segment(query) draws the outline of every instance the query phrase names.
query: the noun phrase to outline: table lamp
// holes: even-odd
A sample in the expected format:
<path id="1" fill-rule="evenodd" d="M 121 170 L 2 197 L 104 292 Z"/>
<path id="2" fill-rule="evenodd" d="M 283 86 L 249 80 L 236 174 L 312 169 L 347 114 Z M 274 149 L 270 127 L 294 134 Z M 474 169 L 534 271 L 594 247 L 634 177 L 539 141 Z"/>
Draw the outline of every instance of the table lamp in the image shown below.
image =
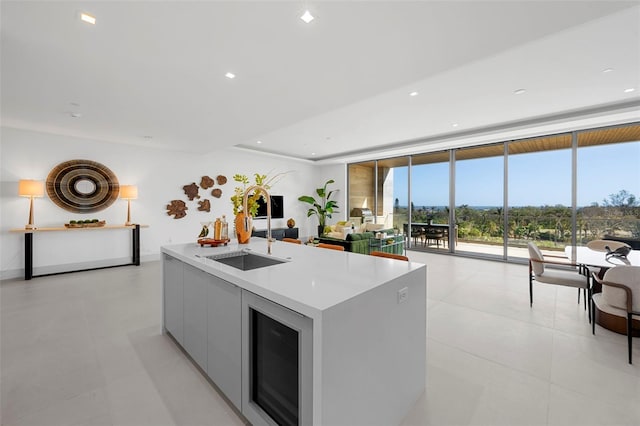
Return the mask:
<path id="1" fill-rule="evenodd" d="M 28 223 L 25 227 L 25 229 L 35 229 L 35 226 L 33 222 L 33 197 L 44 197 L 44 182 L 36 180 L 20 180 L 18 187 L 18 195 L 25 197 L 30 197 L 30 204 L 29 219 Z"/>
<path id="2" fill-rule="evenodd" d="M 125 225 L 128 226 L 132 225 L 130 211 L 130 201 L 133 199 L 137 199 L 138 195 L 138 191 L 137 186 L 133 185 L 121 185 L 120 188 L 120 199 L 126 199 L 128 203 L 127 214 L 127 219 Z"/>

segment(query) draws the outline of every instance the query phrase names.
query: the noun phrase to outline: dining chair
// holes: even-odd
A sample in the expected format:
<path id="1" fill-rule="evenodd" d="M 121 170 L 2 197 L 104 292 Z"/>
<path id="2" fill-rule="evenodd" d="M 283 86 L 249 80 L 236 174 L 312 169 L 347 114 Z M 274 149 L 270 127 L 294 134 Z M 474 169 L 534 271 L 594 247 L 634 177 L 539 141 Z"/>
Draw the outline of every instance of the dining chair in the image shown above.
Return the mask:
<path id="1" fill-rule="evenodd" d="M 412 226 L 411 229 L 411 235 L 409 235 L 413 238 L 414 242 L 414 246 L 418 246 L 418 240 L 422 241 L 421 242 L 424 247 L 426 241 L 425 238 L 425 228 L 417 226 Z"/>
<path id="2" fill-rule="evenodd" d="M 343 251 L 345 250 L 344 247 L 338 245 L 323 243 L 319 243 L 317 247 L 322 248 L 335 250 L 339 251 Z"/>
<path id="3" fill-rule="evenodd" d="M 633 316 L 640 316 L 640 266 L 621 265 L 608 269 L 605 273 L 603 279 L 594 274 L 593 279 L 602 285 L 602 293 L 592 294 L 591 301 L 591 309 L 594 313 L 596 307 L 601 311 L 611 315 L 626 318 L 626 330 L 628 345 L 628 362 L 632 365 L 632 339 L 634 330 L 633 325 Z M 592 334 L 595 334 L 595 320 L 592 323 Z"/>
<path id="4" fill-rule="evenodd" d="M 443 248 L 445 243 L 445 233 L 443 229 L 433 228 L 427 228 L 425 232 L 424 237 L 426 241 L 426 245 L 428 246 L 430 241 L 434 241 L 439 249 L 440 241 L 443 241 Z"/>
<path id="5" fill-rule="evenodd" d="M 302 244 L 302 242 L 300 240 L 286 237 L 285 237 L 281 240 L 284 242 L 292 243 L 297 244 Z"/>
<path id="6" fill-rule="evenodd" d="M 588 241 L 586 245 L 590 250 L 601 252 L 613 251 L 621 247 L 630 247 L 629 245 L 623 242 L 611 240 L 602 239 Z M 585 267 L 587 274 L 591 277 L 595 273 L 598 277 L 602 278 L 604 273 L 608 268 L 601 268 L 594 266 Z M 593 282 L 592 284 L 592 292 L 593 290 Z"/>
<path id="7" fill-rule="evenodd" d="M 546 259 L 536 244 L 532 242 L 528 242 L 529 260 L 529 281 L 530 307 L 533 303 L 533 282 L 536 281 L 540 283 L 574 287 L 578 289 L 578 293 L 582 288 L 585 294 L 585 310 L 588 310 L 589 321 L 591 321 L 591 304 L 587 304 L 587 292 L 590 300 L 591 298 L 591 290 L 589 277 L 581 274 L 578 265 L 567 261 L 566 257 L 549 255 L 546 257 L 559 258 L 566 260 L 564 261 Z M 545 268 L 546 265 L 562 266 L 572 268 L 570 269 Z"/>
<path id="8" fill-rule="evenodd" d="M 406 256 L 398 254 L 382 252 L 380 251 L 373 251 L 369 254 L 372 256 L 381 257 L 399 260 L 408 261 L 410 259 Z"/>

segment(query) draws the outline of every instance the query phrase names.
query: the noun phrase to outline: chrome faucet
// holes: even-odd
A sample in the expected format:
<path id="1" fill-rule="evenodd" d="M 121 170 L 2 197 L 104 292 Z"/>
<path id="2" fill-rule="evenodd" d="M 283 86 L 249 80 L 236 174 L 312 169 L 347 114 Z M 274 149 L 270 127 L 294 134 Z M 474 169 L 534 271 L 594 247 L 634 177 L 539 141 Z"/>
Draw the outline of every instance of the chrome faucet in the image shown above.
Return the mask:
<path id="1" fill-rule="evenodd" d="M 243 212 L 245 213 L 244 224 L 244 228 L 247 233 L 249 230 L 249 223 L 248 200 L 249 194 L 255 191 L 262 192 L 266 196 L 267 210 L 267 240 L 268 254 L 271 254 L 271 245 L 272 241 L 271 234 L 271 208 L 270 195 L 267 190 L 263 186 L 259 185 L 255 185 L 247 188 L 243 197 Z"/>

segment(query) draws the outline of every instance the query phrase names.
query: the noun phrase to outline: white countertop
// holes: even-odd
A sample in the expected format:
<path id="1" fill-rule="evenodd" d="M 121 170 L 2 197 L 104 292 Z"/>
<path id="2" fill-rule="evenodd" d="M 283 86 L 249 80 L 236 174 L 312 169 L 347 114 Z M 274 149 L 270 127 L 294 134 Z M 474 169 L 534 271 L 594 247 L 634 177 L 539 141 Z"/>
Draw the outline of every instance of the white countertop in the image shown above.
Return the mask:
<path id="1" fill-rule="evenodd" d="M 272 257 L 288 260 L 281 264 L 247 271 L 243 271 L 216 261 L 204 258 L 206 256 L 249 248 L 253 252 L 259 254 L 267 254 L 267 241 L 263 238 L 252 237 L 249 244 L 238 245 L 234 240 L 226 246 L 216 247 L 201 247 L 197 243 L 178 244 L 163 246 L 161 251 L 195 267 L 312 318 L 319 318 L 323 311 L 420 268 L 426 268 L 425 264 L 394 260 L 355 253 L 344 252 L 277 241 L 272 243 Z"/>

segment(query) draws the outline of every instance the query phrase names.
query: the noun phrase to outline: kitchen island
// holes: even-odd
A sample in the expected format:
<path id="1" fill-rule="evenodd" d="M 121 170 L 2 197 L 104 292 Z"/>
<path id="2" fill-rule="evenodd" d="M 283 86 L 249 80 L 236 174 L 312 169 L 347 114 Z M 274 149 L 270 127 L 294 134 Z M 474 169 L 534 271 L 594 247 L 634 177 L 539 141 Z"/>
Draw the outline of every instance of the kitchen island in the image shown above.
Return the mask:
<path id="1" fill-rule="evenodd" d="M 271 256 L 267 255 L 267 241 L 261 238 L 253 238 L 249 244 L 217 247 L 201 247 L 195 243 L 163 246 L 163 326 L 235 407 L 253 424 L 374 425 L 398 425 L 425 389 L 426 341 L 426 265 L 280 242 L 273 243 Z M 206 256 L 225 257 L 241 250 L 282 262 L 251 270 L 242 270 Z M 267 345 L 266 356 L 258 355 L 263 339 L 254 335 L 265 327 L 258 322 L 263 315 L 274 327 L 269 334 L 281 338 L 291 330 L 295 345 Z M 295 350 L 295 362 L 286 363 L 288 346 Z M 284 355 L 271 356 L 269 350 L 281 351 Z M 274 367 L 272 362 L 277 359 L 286 365 Z M 260 392 L 267 393 L 266 402 L 261 402 Z M 288 377 L 291 371 L 297 372 L 297 377 Z M 296 385 L 294 393 L 287 389 Z M 270 373 L 274 380 L 268 383 Z M 259 385 L 264 378 L 266 386 Z M 259 369 L 268 364 L 266 371 Z"/>

